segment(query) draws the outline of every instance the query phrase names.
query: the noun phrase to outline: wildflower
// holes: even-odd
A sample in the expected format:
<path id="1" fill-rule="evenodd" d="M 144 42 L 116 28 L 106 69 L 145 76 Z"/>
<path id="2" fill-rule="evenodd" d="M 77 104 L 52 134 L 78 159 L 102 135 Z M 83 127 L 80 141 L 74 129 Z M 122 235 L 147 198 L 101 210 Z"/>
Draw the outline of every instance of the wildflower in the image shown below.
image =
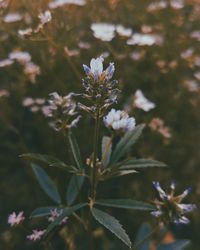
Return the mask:
<path id="1" fill-rule="evenodd" d="M 116 28 L 116 32 L 121 36 L 126 37 L 130 37 L 132 34 L 132 29 L 130 28 L 126 28 L 122 25 L 117 25 Z"/>
<path id="2" fill-rule="evenodd" d="M 13 64 L 14 63 L 13 60 L 9 59 L 3 59 L 5 60 L 1 60 L 0 63 L 0 68 L 3 67 L 5 67 Z"/>
<path id="3" fill-rule="evenodd" d="M 49 3 L 49 7 L 50 9 L 54 9 L 62 6 L 66 4 L 71 4 L 75 5 L 82 6 L 86 4 L 86 1 L 84 0 L 55 0 Z"/>
<path id="4" fill-rule="evenodd" d="M 131 37 L 127 40 L 127 44 L 130 45 L 148 46 L 151 46 L 155 44 L 157 45 L 161 45 L 163 42 L 163 37 L 161 35 L 153 34 L 146 34 L 136 33 L 131 36 L 133 37 Z"/>
<path id="5" fill-rule="evenodd" d="M 40 67 L 35 64 L 31 62 L 29 62 L 25 64 L 24 70 L 24 74 L 27 75 L 31 82 L 34 83 L 36 82 L 36 76 L 40 74 Z"/>
<path id="6" fill-rule="evenodd" d="M 132 131 L 135 127 L 135 118 L 131 117 L 124 111 L 123 111 L 112 109 L 104 119 L 104 123 L 106 127 L 111 128 L 115 130 L 122 130 L 126 132 L 128 131 Z"/>
<path id="7" fill-rule="evenodd" d="M 68 94 L 68 95 L 63 97 L 58 94 L 58 93 L 55 92 L 50 94 L 50 98 L 48 102 L 48 105 L 43 106 L 42 110 L 43 114 L 51 119 L 50 125 L 56 130 L 58 131 L 62 129 L 71 128 L 76 126 L 80 119 L 80 115 L 76 117 L 77 114 L 76 109 L 77 105 L 76 105 L 75 101 L 72 100 L 73 93 Z"/>
<path id="8" fill-rule="evenodd" d="M 20 224 L 25 218 L 24 216 L 24 212 L 22 211 L 18 213 L 18 214 L 14 212 L 8 216 L 8 224 L 10 224 L 12 226 Z"/>
<path id="9" fill-rule="evenodd" d="M 160 217 L 163 222 L 168 223 L 172 222 L 177 223 L 181 223 L 185 224 L 189 223 L 189 219 L 183 215 L 187 213 L 192 211 L 196 208 L 196 204 L 185 204 L 181 203 L 184 198 L 190 193 L 191 189 L 191 188 L 186 189 L 181 195 L 175 196 L 175 184 L 173 181 L 170 186 L 171 192 L 167 193 L 162 189 L 159 182 L 153 182 L 153 187 L 157 190 L 159 197 L 159 199 L 154 201 L 155 206 L 156 204 L 157 210 L 150 213 L 156 217 Z"/>
<path id="10" fill-rule="evenodd" d="M 40 240 L 44 234 L 46 230 L 39 230 L 35 229 L 34 231 L 33 229 L 33 233 L 27 236 L 27 240 L 28 239 L 33 241 Z"/>
<path id="11" fill-rule="evenodd" d="M 107 41 L 108 42 L 112 40 L 115 36 L 115 25 L 106 23 L 93 23 L 91 26 L 92 32 L 93 30 L 94 37 L 103 41 Z"/>
<path id="12" fill-rule="evenodd" d="M 5 97 L 7 97 L 11 94 L 7 91 L 9 90 L 4 89 L 0 89 L 0 98 Z"/>
<path id="13" fill-rule="evenodd" d="M 93 58 L 90 63 L 90 67 L 86 66 L 88 65 L 83 65 L 83 68 L 86 74 L 86 78 L 83 81 L 83 86 L 85 90 L 85 94 L 83 94 L 83 97 L 91 102 L 92 102 L 92 106 L 89 107 L 79 103 L 79 107 L 85 111 L 88 112 L 93 115 L 96 115 L 96 109 L 98 105 L 99 112 L 99 116 L 102 117 L 104 114 L 107 108 L 117 100 L 117 95 L 119 91 L 116 87 L 117 81 L 113 80 L 111 80 L 113 76 L 115 69 L 114 63 L 110 63 L 108 67 L 104 70 L 103 67 L 103 59 L 104 58 L 100 57 L 95 59 Z"/>
<path id="14" fill-rule="evenodd" d="M 135 93 L 134 100 L 134 105 L 138 108 L 143 110 L 147 112 L 156 107 L 155 103 L 152 102 L 147 99 L 143 94 L 141 90 L 137 90 Z"/>
<path id="15" fill-rule="evenodd" d="M 19 37 L 20 36 L 23 38 L 28 37 L 33 33 L 33 29 L 32 28 L 28 28 L 23 30 L 18 30 Z"/>
<path id="16" fill-rule="evenodd" d="M 61 209 L 59 210 L 55 208 L 56 209 L 52 209 L 51 211 L 51 215 L 48 217 L 48 221 L 50 222 L 54 222 L 56 218 L 57 219 L 63 212 L 63 210 Z M 65 217 L 65 219 L 64 217 L 62 221 L 61 224 L 65 224 L 67 221 L 68 217 Z"/>
<path id="17" fill-rule="evenodd" d="M 171 134 L 169 127 L 168 127 L 164 125 L 164 121 L 162 119 L 158 118 L 153 118 L 149 124 L 149 126 L 152 130 L 156 131 L 162 135 L 163 137 L 167 139 L 171 138 L 172 135 Z"/>
<path id="18" fill-rule="evenodd" d="M 21 21 L 23 17 L 22 18 L 22 14 L 21 16 L 20 14 L 16 12 L 17 13 L 14 12 L 12 13 L 10 13 L 5 16 L 3 20 L 5 23 L 11 23 Z"/>
<path id="19" fill-rule="evenodd" d="M 43 25 L 51 21 L 52 18 L 51 13 L 49 10 L 47 10 L 43 13 L 40 13 L 38 17 L 39 18 L 42 25 Z"/>
<path id="20" fill-rule="evenodd" d="M 28 52 L 18 51 L 13 51 L 15 52 L 11 52 L 8 57 L 9 57 L 10 60 L 15 60 L 20 63 L 24 65 L 29 62 L 31 61 L 31 56 Z"/>

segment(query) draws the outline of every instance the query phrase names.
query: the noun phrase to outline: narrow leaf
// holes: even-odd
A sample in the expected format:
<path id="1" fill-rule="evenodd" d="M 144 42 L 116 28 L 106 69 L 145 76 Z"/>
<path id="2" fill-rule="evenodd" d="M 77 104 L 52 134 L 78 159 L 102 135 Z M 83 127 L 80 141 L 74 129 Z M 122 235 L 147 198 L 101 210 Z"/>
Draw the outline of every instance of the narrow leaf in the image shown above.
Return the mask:
<path id="1" fill-rule="evenodd" d="M 136 236 L 135 242 L 134 246 L 135 244 L 136 249 L 143 250 L 149 250 L 150 244 L 151 237 L 150 239 L 149 235 L 151 234 L 152 230 L 151 225 L 147 223 L 143 223 L 140 227 L 138 232 Z"/>
<path id="2" fill-rule="evenodd" d="M 94 203 L 96 204 L 104 206 L 119 208 L 129 209 L 138 210 L 148 210 L 152 211 L 155 210 L 155 206 L 152 205 L 144 202 L 135 200 L 127 199 L 108 199 L 104 200 L 98 200 Z"/>
<path id="3" fill-rule="evenodd" d="M 138 125 L 134 130 L 126 133 L 121 139 L 116 146 L 116 147 L 113 152 L 111 156 L 110 164 L 114 164 L 115 163 L 125 155 L 130 148 L 137 140 L 140 136 L 145 126 L 143 123 L 142 125 Z"/>
<path id="4" fill-rule="evenodd" d="M 120 166 L 119 169 L 134 169 L 139 168 L 156 167 L 166 167 L 166 164 L 163 163 L 155 160 L 141 159 L 131 159 L 133 160 L 129 160 L 124 163 L 124 165 Z"/>
<path id="5" fill-rule="evenodd" d="M 57 209 L 58 211 L 63 209 L 61 208 L 59 208 L 55 206 L 49 206 L 47 207 L 41 207 L 37 208 L 34 210 L 32 212 L 30 216 L 31 218 L 34 217 L 40 217 L 47 216 L 51 214 L 51 210 Z"/>
<path id="6" fill-rule="evenodd" d="M 31 164 L 36 177 L 40 185 L 46 194 L 54 201 L 59 204 L 61 203 L 61 199 L 57 189 L 54 182 L 53 182 L 44 170 L 40 167 L 35 164 Z"/>
<path id="7" fill-rule="evenodd" d="M 77 142 L 72 132 L 73 131 L 69 131 L 68 136 L 69 142 L 72 152 L 74 159 L 79 169 L 83 169 L 83 165 L 80 152 Z"/>
<path id="8" fill-rule="evenodd" d="M 119 170 L 111 172 L 108 172 L 110 173 L 102 177 L 103 180 L 107 180 L 109 179 L 118 177 L 130 174 L 138 173 L 137 171 L 133 169 L 132 171 L 132 169 L 128 170 L 124 169 L 126 170 Z"/>
<path id="9" fill-rule="evenodd" d="M 22 157 L 29 158 L 33 160 L 40 161 L 52 167 L 54 167 L 61 168 L 61 169 L 73 172 L 77 171 L 77 170 L 74 166 L 68 165 L 67 165 L 63 162 L 56 158 L 49 155 L 41 154 L 27 153 L 29 154 L 24 154 L 19 156 Z"/>
<path id="10" fill-rule="evenodd" d="M 112 139 L 110 137 L 106 136 L 105 135 L 102 139 L 102 160 L 101 158 L 104 167 L 106 167 L 109 163 L 112 150 Z"/>
<path id="11" fill-rule="evenodd" d="M 101 211 L 101 210 L 94 208 L 92 208 L 91 211 L 93 216 L 98 222 L 104 226 L 114 234 L 121 240 L 122 240 L 130 249 L 132 244 L 128 236 L 125 231 L 122 227 L 118 220 L 106 213 Z"/>
<path id="12" fill-rule="evenodd" d="M 68 185 L 66 196 L 66 201 L 68 205 L 71 205 L 73 203 L 77 196 L 83 184 L 84 180 L 84 176 L 81 176 L 73 175 L 70 180 L 69 184 Z"/>
<path id="13" fill-rule="evenodd" d="M 87 205 L 87 203 L 82 203 L 75 205 L 69 208 L 67 208 L 63 209 L 63 213 L 53 222 L 48 226 L 44 235 L 44 237 L 57 226 L 60 224 L 60 223 L 64 218 L 69 216 L 77 210 Z"/>

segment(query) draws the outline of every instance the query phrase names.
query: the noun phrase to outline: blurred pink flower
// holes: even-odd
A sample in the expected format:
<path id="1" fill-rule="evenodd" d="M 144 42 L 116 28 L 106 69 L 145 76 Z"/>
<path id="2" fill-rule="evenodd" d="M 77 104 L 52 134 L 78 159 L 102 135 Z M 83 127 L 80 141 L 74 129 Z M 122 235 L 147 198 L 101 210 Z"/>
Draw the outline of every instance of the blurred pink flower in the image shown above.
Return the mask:
<path id="1" fill-rule="evenodd" d="M 20 224 L 20 222 L 22 222 L 25 218 L 24 216 L 24 212 L 22 210 L 18 215 L 14 212 L 8 216 L 8 224 L 10 224 L 12 226 Z"/>
<path id="2" fill-rule="evenodd" d="M 40 240 L 43 235 L 44 234 L 46 230 L 39 230 L 35 229 L 34 231 L 33 229 L 33 233 L 27 236 L 27 240 L 28 239 L 33 241 Z"/>

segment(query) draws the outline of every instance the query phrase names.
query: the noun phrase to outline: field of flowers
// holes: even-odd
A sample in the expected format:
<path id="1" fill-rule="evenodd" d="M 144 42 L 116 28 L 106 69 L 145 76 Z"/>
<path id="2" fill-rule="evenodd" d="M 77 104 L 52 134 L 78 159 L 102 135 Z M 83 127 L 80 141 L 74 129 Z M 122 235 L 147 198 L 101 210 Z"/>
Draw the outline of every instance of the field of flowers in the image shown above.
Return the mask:
<path id="1" fill-rule="evenodd" d="M 64 249 L 117 250 L 125 249 L 142 250 L 200 250 L 199 230 L 200 226 L 200 112 L 200 0 L 36 0 L 0 0 L 0 191 L 0 249 L 5 250 L 31 249 L 60 250 Z"/>

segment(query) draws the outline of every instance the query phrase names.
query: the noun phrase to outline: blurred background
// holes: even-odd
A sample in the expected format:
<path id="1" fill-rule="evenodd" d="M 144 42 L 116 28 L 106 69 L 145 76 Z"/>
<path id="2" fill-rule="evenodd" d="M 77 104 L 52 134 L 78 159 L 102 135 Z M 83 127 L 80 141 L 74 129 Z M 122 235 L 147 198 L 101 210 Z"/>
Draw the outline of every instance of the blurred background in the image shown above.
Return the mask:
<path id="1" fill-rule="evenodd" d="M 24 211 L 27 217 L 35 207 L 52 205 L 49 199 L 40 188 L 28 163 L 21 159 L 18 155 L 29 152 L 50 154 L 67 162 L 69 158 L 64 138 L 50 127 L 42 112 L 42 106 L 49 93 L 56 91 L 61 95 L 65 95 L 72 91 L 79 93 L 83 90 L 81 80 L 84 76 L 82 63 L 89 65 L 91 57 L 103 56 L 105 65 L 114 61 L 116 68 L 115 77 L 119 82 L 119 87 L 122 91 L 115 108 L 125 109 L 136 118 L 137 123 L 147 123 L 144 134 L 134 148 L 132 154 L 137 157 L 157 159 L 168 164 L 169 168 L 145 170 L 139 174 L 117 179 L 104 185 L 103 189 L 99 190 L 99 197 L 113 197 L 134 198 L 146 201 L 152 200 L 155 196 L 151 181 L 160 181 L 163 187 L 167 189 L 172 179 L 177 181 L 177 193 L 181 193 L 186 187 L 192 187 L 192 192 L 185 202 L 200 204 L 200 58 L 200 4 L 198 0 L 163 0 L 159 1 L 141 0 L 137 1 L 129 0 L 36 0 L 0 0 L 0 191 L 0 249 L 43 249 L 41 243 L 33 243 L 25 239 L 27 234 L 26 230 L 39 226 L 44 228 L 47 224 L 46 220 L 25 221 L 25 228 L 10 228 L 7 222 L 7 215 L 14 211 Z M 148 213 L 116 210 L 113 209 L 112 213 L 118 217 L 133 241 L 140 224 L 146 220 L 155 225 L 155 220 Z M 189 215 L 191 221 L 190 225 L 173 227 L 172 231 L 177 239 L 190 239 L 193 243 L 188 249 L 199 250 L 200 240 L 199 236 L 200 220 L 199 209 Z M 88 117 L 83 117 L 74 132 L 78 137 L 83 157 L 88 157 L 91 152 L 91 128 L 93 121 Z M 64 198 L 69 176 L 50 168 L 46 170 L 58 185 Z M 113 249 L 127 249 L 109 233 L 103 236 L 104 247 L 101 247 L 102 235 L 97 233 L 99 245 L 97 249 L 112 249 L 104 246 L 113 243 Z M 69 222 L 69 232 L 78 231 L 77 249 L 87 249 L 82 229 Z M 64 244 L 63 236 L 57 233 L 53 239 L 55 249 L 68 249 Z M 136 102 L 141 95 L 150 101 L 150 108 L 145 108 Z M 50 11 L 50 15 L 41 16 L 46 10 Z"/>

